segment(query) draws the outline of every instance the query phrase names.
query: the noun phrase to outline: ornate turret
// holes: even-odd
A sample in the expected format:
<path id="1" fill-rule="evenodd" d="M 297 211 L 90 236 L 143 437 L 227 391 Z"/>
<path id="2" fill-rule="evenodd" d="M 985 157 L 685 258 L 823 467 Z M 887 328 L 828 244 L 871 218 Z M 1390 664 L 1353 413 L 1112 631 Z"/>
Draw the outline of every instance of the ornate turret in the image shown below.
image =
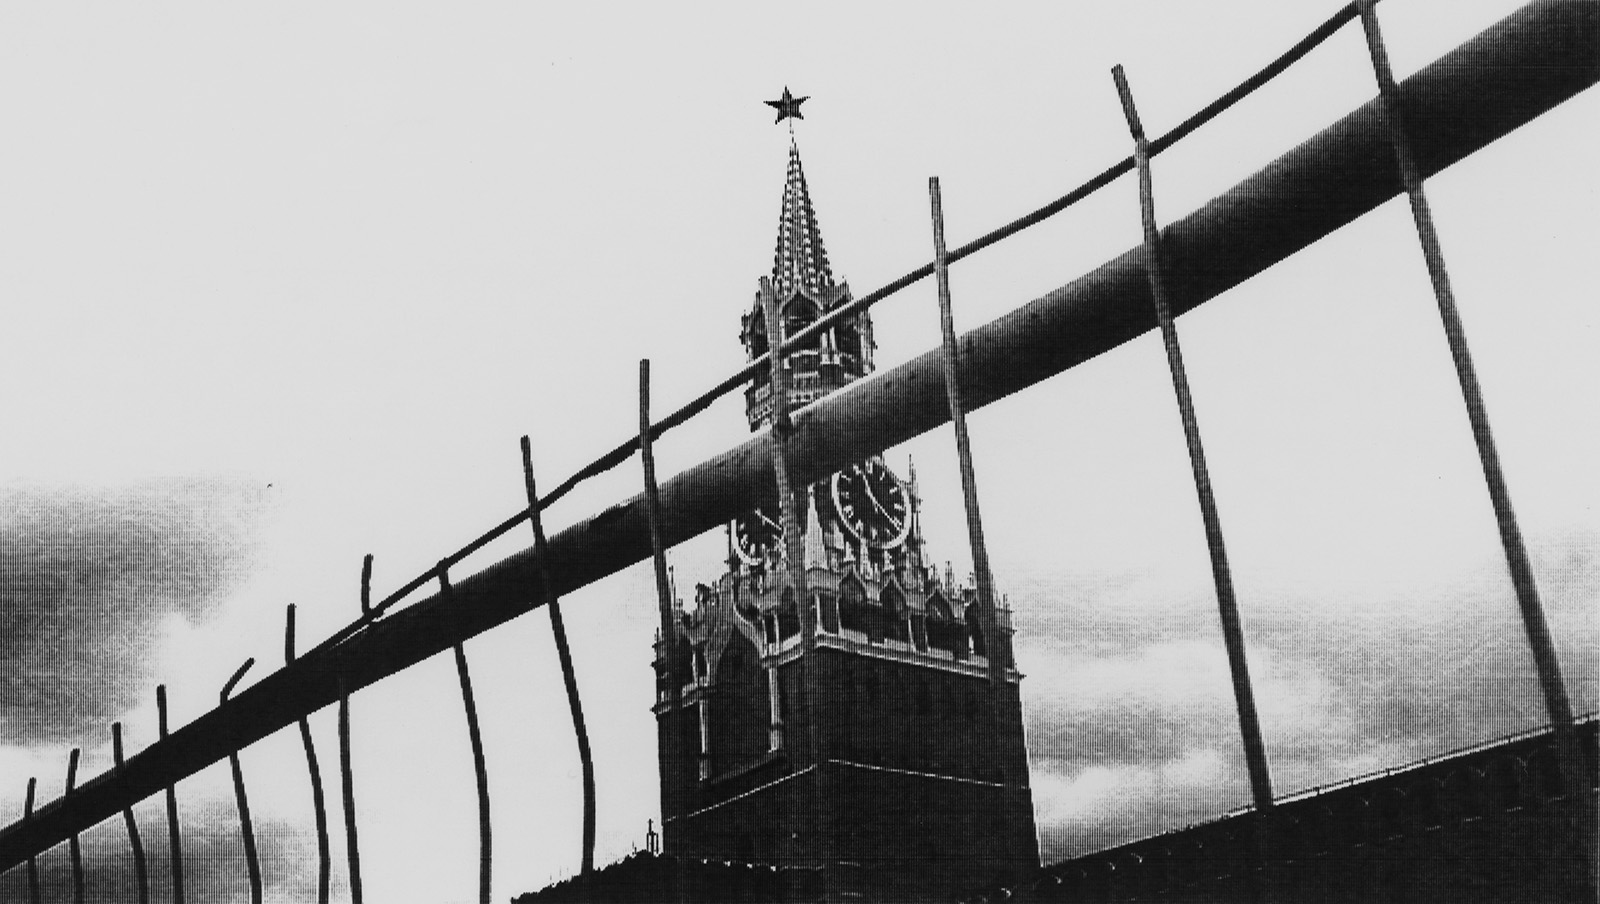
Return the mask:
<path id="1" fill-rule="evenodd" d="M 793 336 L 827 312 L 852 300 L 847 282 L 835 283 L 796 145 L 791 143 L 771 278 L 778 306 L 784 320 L 784 335 Z M 804 405 L 872 371 L 873 338 L 870 316 L 862 312 L 815 338 L 786 361 L 791 374 L 789 389 L 791 409 Z M 757 292 L 751 310 L 742 317 L 740 338 L 751 361 L 768 352 L 768 332 Z M 747 417 L 752 432 L 769 421 L 772 408 L 767 378 L 760 375 L 746 392 Z"/>

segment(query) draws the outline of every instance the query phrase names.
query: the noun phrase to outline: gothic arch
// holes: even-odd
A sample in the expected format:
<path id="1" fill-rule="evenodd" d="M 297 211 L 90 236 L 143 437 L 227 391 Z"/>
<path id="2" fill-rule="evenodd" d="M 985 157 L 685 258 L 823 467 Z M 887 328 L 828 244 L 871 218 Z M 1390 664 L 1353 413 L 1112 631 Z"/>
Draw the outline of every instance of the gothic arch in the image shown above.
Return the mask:
<path id="1" fill-rule="evenodd" d="M 783 306 L 782 315 L 785 337 L 793 336 L 818 319 L 820 315 L 817 305 L 802 295 L 797 295 Z M 799 348 L 812 351 L 820 346 L 820 334 L 813 337 Z"/>
<path id="2" fill-rule="evenodd" d="M 967 606 L 965 617 L 967 636 L 972 654 L 978 656 L 988 656 L 988 650 L 987 640 L 982 626 L 977 604 Z"/>
<path id="3" fill-rule="evenodd" d="M 906 640 L 907 632 L 906 621 L 907 617 L 906 596 L 897 583 L 891 579 L 879 594 L 879 602 L 882 608 L 882 616 L 886 635 L 891 638 L 902 641 Z"/>

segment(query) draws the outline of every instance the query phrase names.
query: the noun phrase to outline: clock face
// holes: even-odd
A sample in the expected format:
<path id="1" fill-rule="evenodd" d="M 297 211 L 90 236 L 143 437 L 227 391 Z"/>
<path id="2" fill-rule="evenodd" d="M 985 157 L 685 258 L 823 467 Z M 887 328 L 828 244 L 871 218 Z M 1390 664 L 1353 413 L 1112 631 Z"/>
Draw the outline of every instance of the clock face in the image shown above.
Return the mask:
<path id="1" fill-rule="evenodd" d="M 904 486 L 880 459 L 873 459 L 835 474 L 832 480 L 832 502 L 841 522 L 848 531 L 874 548 L 889 549 L 901 545 L 906 539 L 910 526 L 908 494 Z"/>
<path id="2" fill-rule="evenodd" d="M 748 565 L 762 565 L 768 556 L 782 544 L 783 530 L 777 519 L 778 512 L 768 512 L 762 508 L 756 508 L 736 519 L 734 523 L 735 548 L 740 558 Z"/>

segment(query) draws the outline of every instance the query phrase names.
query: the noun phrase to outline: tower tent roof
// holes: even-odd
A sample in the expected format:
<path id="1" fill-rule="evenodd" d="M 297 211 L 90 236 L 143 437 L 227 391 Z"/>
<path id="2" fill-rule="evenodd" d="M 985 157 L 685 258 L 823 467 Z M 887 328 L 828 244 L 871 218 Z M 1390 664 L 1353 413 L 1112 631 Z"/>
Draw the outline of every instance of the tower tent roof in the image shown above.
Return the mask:
<path id="1" fill-rule="evenodd" d="M 797 146 L 791 143 L 772 274 L 775 294 L 782 303 L 800 292 L 819 302 L 830 301 L 835 285 L 805 178 Z"/>

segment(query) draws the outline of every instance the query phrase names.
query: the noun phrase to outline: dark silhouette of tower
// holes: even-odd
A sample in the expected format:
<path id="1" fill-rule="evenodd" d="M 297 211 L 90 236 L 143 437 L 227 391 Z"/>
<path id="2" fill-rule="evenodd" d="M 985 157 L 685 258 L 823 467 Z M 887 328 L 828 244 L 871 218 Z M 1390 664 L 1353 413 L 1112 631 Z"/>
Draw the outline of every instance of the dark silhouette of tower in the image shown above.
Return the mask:
<path id="1" fill-rule="evenodd" d="M 788 867 L 805 892 L 826 900 L 914 900 L 1015 878 L 1039 866 L 1009 613 L 998 612 L 996 636 L 985 636 L 975 590 L 930 567 L 921 532 L 915 471 L 904 481 L 878 456 L 804 488 L 797 520 L 803 532 L 805 601 L 798 599 L 776 509 L 754 509 L 729 526 L 727 570 L 712 583 L 701 583 L 674 613 L 675 635 L 658 641 L 656 705 L 666 854 Z M 848 284 L 834 281 L 796 146 L 791 146 L 771 278 L 786 337 L 851 299 Z M 874 342 L 870 317 L 862 312 L 788 357 L 790 405 L 796 408 L 872 373 Z M 767 352 L 769 335 L 759 299 L 742 318 L 741 338 L 751 360 Z M 768 381 L 759 377 L 745 393 L 750 429 L 769 425 L 773 408 Z M 815 644 L 803 644 L 800 604 L 814 607 Z M 681 710 L 671 713 L 667 656 L 681 683 Z M 1001 659 L 998 683 L 989 672 L 990 656 Z"/>

